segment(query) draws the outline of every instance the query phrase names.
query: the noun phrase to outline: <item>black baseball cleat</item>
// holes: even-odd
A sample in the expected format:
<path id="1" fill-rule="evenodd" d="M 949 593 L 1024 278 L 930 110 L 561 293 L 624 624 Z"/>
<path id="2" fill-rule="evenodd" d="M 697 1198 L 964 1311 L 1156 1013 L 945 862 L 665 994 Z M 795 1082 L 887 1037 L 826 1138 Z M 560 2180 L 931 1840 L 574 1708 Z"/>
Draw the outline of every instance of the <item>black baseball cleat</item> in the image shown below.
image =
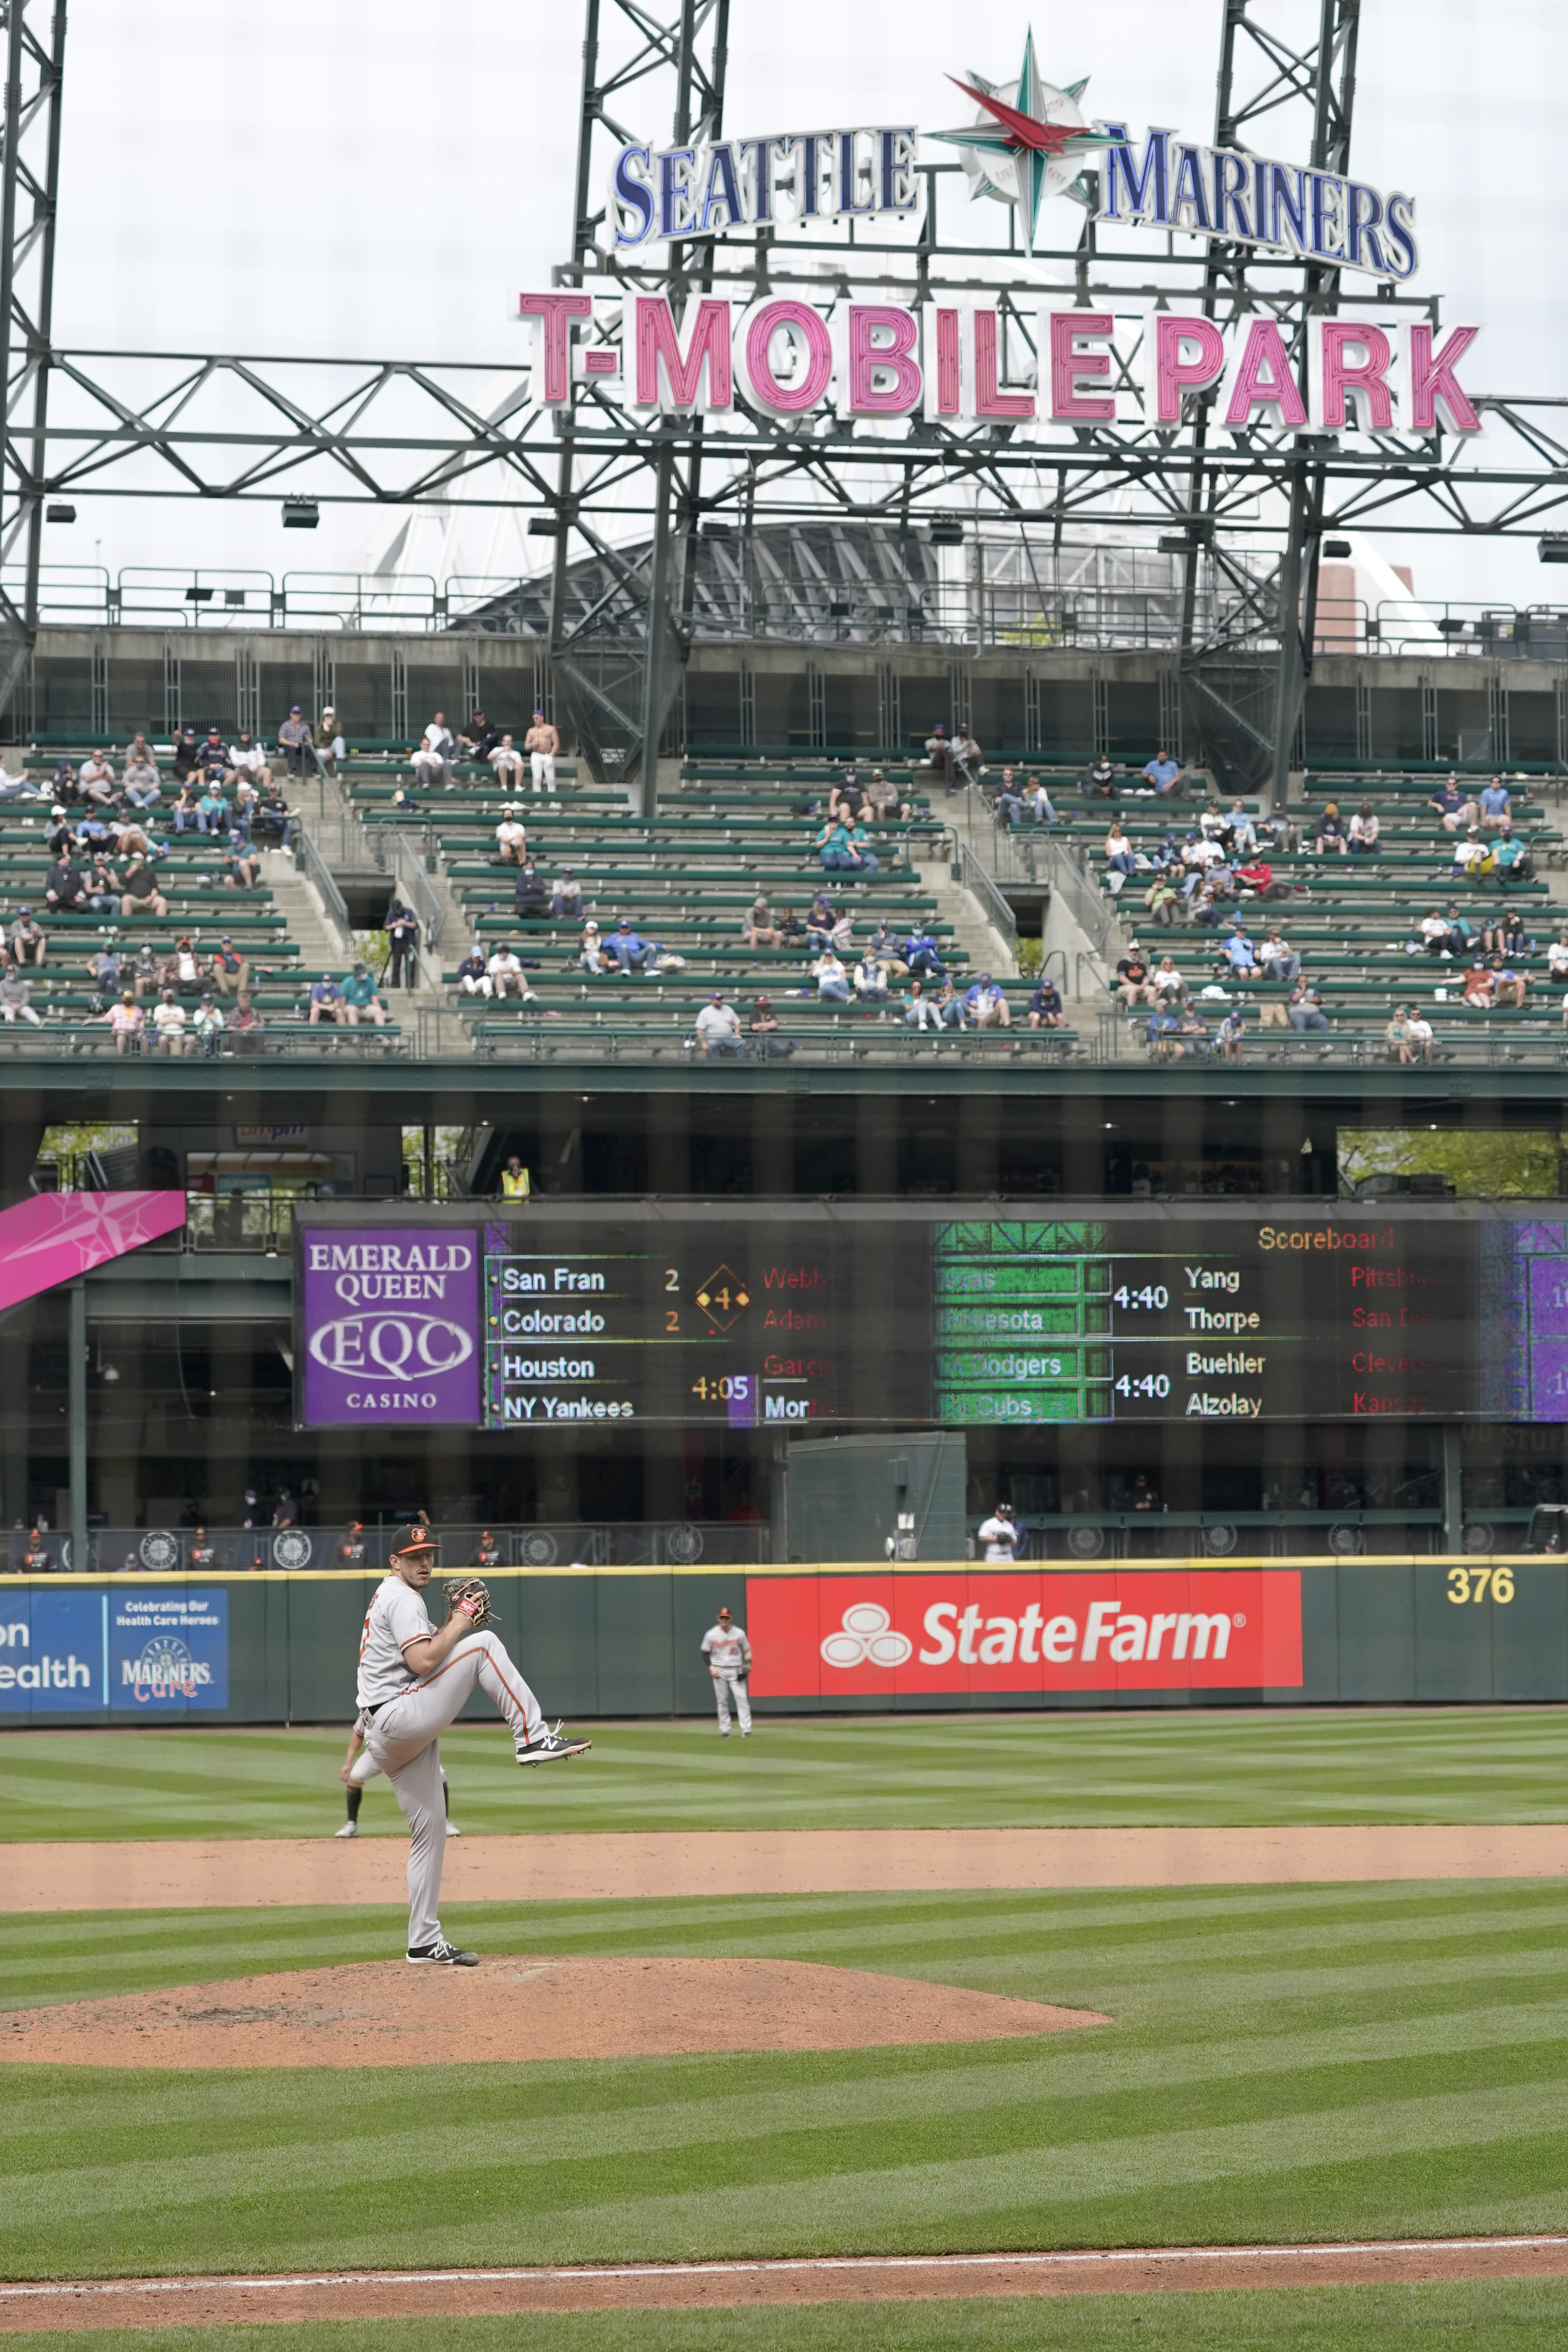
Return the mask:
<path id="1" fill-rule="evenodd" d="M 408 1948 L 405 1956 L 409 1964 L 422 1965 L 437 1964 L 463 1967 L 477 1967 L 479 1957 L 477 1953 L 458 1948 L 444 1938 L 439 1938 L 431 1945 Z"/>
<path id="2" fill-rule="evenodd" d="M 592 1743 L 588 1738 L 565 1736 L 562 1723 L 558 1723 L 552 1731 L 547 1729 L 541 1738 L 533 1741 L 525 1749 L 516 1752 L 519 1766 L 529 1766 L 542 1761 L 573 1757 L 590 1750 Z"/>

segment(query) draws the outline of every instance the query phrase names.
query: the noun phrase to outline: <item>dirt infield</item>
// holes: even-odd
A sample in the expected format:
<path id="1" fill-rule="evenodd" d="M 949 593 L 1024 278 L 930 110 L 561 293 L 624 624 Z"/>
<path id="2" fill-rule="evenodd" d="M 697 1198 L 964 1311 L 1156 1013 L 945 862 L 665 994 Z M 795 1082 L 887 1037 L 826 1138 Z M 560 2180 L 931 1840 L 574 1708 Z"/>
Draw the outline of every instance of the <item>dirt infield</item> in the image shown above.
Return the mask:
<path id="1" fill-rule="evenodd" d="M 830 1966 L 758 1958 L 488 1958 L 477 1969 L 411 1971 L 405 1961 L 306 1969 L 0 2014 L 0 2060 L 125 2067 L 360 2067 L 701 2053 L 711 2047 L 716 2019 L 722 2018 L 726 2047 L 740 2050 L 821 2050 L 1026 2037 L 1112 2021 L 1097 2013 Z"/>
<path id="2" fill-rule="evenodd" d="M 561 2269 L 343 2273 L 238 2279 L 174 2279 L 0 2287 L 0 2332 L 413 2317 L 426 2318 L 662 2307 L 737 2308 L 763 2305 L 1186 2292 L 1222 2288 L 1325 2286 L 1568 2275 L 1568 2237 L 1537 2237 L 1331 2245 L 796 2260 Z"/>
<path id="3" fill-rule="evenodd" d="M 573 1833 L 465 1838 L 446 1855 L 443 1892 L 447 1903 L 847 1893 L 1568 1876 L 1568 1823 L 1516 1825 L 1419 1825 L 1152 1828 L 759 1831 L 739 1840 L 726 1832 Z M 399 1836 L 322 1839 L 37 1843 L 0 1845 L 0 1912 L 400 1904 L 405 1898 L 405 1842 Z"/>

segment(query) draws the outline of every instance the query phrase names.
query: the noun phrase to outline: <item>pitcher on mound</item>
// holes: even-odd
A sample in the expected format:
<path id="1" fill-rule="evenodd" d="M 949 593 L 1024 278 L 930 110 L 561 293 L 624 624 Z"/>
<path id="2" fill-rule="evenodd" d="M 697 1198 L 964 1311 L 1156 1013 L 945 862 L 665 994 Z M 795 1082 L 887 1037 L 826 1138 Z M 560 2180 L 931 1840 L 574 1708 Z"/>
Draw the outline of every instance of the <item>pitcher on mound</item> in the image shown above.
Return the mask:
<path id="1" fill-rule="evenodd" d="M 378 1769 L 385 1774 L 410 1828 L 408 1962 L 476 1966 L 479 1955 L 452 1947 L 442 1936 L 437 1908 L 447 1841 L 438 1739 L 478 1686 L 490 1696 L 510 1729 L 520 1767 L 584 1753 L 592 1742 L 548 1729 L 536 1699 L 496 1634 L 479 1630 L 489 1611 L 489 1595 L 478 1579 L 448 1586 L 448 1617 L 438 1632 L 433 1627 L 422 1597 L 437 1561 L 439 1544 L 426 1525 L 400 1527 L 394 1538 L 389 1570 L 367 1610 L 359 1655 L 357 1699 L 364 1748 L 348 1777 L 361 1785 Z"/>

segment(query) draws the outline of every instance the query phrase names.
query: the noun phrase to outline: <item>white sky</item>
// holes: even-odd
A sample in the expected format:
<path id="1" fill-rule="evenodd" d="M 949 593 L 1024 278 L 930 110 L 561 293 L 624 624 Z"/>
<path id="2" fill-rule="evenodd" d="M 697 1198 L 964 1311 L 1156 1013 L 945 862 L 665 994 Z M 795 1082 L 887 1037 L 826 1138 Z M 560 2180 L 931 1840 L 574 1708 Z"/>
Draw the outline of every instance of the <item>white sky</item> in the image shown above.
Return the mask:
<path id="1" fill-rule="evenodd" d="M 567 244 L 582 33 L 582 0 L 71 0 L 68 48 L 55 335 L 62 345 L 510 361 L 519 351 L 515 292 L 546 275 Z M 1466 381 L 1487 392 L 1568 392 L 1561 222 L 1521 187 L 1520 157 L 1554 155 L 1568 48 L 1564 0 L 1364 0 L 1352 153 L 1358 176 L 1415 192 L 1424 255 L 1417 288 L 1444 293 L 1447 316 L 1487 322 Z M 835 122 L 910 120 L 934 129 L 967 120 L 969 104 L 942 77 L 973 68 L 1001 81 L 1014 74 L 1032 16 L 1042 73 L 1062 83 L 1089 75 L 1084 110 L 1209 138 L 1222 0 L 1044 0 L 1034 9 L 996 0 L 795 0 L 786 12 L 758 0 L 733 0 L 726 127 L 735 135 Z M 374 518 L 328 516 L 312 540 L 282 532 L 277 510 L 81 499 L 77 526 L 46 532 L 47 559 L 103 562 L 245 562 L 273 569 L 353 564 Z M 1523 545 L 1386 541 L 1430 595 L 1541 600 L 1552 581 Z M 1316 22 L 1318 0 L 1265 0 L 1279 21 Z M 668 137 L 632 100 L 626 110 L 637 131 Z M 1304 138 L 1254 142 L 1300 158 Z"/>

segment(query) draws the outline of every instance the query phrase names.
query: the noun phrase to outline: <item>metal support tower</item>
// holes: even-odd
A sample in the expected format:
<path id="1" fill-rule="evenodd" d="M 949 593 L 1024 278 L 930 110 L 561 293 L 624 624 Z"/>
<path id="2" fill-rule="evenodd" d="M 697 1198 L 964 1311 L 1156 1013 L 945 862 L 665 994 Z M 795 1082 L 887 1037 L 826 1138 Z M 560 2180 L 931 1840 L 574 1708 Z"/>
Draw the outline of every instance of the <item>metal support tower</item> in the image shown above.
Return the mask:
<path id="1" fill-rule="evenodd" d="M 0 135 L 0 381 L 5 386 L 5 430 L 0 450 L 0 562 L 10 561 L 19 541 L 25 550 L 26 583 L 21 604 L 0 589 L 0 704 L 9 698 L 28 658 L 37 627 L 60 138 L 60 108 L 67 14 L 64 0 L 56 0 L 46 48 L 37 32 L 46 9 L 26 0 L 0 0 L 5 40 L 5 79 Z"/>
<path id="2" fill-rule="evenodd" d="M 608 595 L 574 622 L 567 612 L 567 538 L 571 525 L 607 561 L 613 552 L 586 520 L 581 505 L 575 410 L 562 417 L 551 627 L 552 671 L 593 766 L 637 784 L 643 814 L 657 807 L 658 743 L 682 678 L 690 635 L 689 583 L 694 574 L 701 429 L 678 431 L 670 419 L 648 427 L 646 454 L 653 472 L 652 533 L 640 559 L 614 555 L 616 582 Z M 676 14 L 659 21 L 637 0 L 587 0 L 571 261 L 555 272 L 556 283 L 576 287 L 608 271 L 627 289 L 656 286 L 669 294 L 678 317 L 693 285 L 687 245 L 671 246 L 667 267 L 655 273 L 619 269 L 600 241 L 607 207 L 594 207 L 594 190 L 603 187 L 615 149 L 630 135 L 619 115 L 626 91 L 638 90 L 643 131 L 668 108 L 673 144 L 714 138 L 721 129 L 730 0 L 683 0 Z M 711 279 L 711 245 L 697 247 L 696 291 Z M 603 456 L 595 450 L 586 460 L 590 476 L 602 470 Z"/>

